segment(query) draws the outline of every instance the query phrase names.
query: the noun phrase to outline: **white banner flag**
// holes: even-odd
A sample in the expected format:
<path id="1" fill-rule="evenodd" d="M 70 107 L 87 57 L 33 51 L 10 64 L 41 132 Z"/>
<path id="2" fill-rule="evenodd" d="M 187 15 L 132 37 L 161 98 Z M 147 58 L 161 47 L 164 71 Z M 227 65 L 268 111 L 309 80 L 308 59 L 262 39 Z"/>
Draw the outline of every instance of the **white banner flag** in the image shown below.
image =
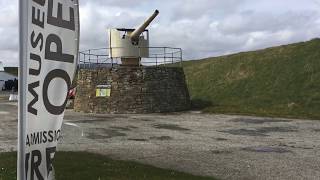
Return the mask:
<path id="1" fill-rule="evenodd" d="M 20 60 L 19 123 L 18 168 L 18 179 L 37 180 L 51 179 L 53 172 L 52 164 L 56 150 L 57 144 L 61 136 L 61 129 L 65 108 L 67 101 L 67 94 L 71 86 L 77 66 L 77 57 L 79 46 L 79 11 L 78 0 L 20 0 Z"/>

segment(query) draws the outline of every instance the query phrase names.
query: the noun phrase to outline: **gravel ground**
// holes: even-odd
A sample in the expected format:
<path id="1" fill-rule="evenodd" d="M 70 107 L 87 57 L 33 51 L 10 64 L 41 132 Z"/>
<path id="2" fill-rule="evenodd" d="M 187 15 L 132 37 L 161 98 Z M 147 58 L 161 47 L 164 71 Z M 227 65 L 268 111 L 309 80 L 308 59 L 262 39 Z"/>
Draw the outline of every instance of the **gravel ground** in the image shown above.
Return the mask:
<path id="1" fill-rule="evenodd" d="M 138 115 L 101 115 L 76 113 L 68 110 L 65 117 L 65 122 L 63 126 L 63 138 L 59 146 L 59 150 L 68 151 L 86 151 L 104 154 L 116 159 L 132 160 L 164 168 L 169 168 L 198 175 L 214 176 L 223 179 L 251 180 L 262 179 L 296 180 L 305 179 L 320 179 L 320 121 L 282 119 L 221 115 L 212 115 L 193 112 L 166 114 Z M 17 126 L 17 103 L 10 103 L 0 96 L 0 152 L 16 150 Z"/>

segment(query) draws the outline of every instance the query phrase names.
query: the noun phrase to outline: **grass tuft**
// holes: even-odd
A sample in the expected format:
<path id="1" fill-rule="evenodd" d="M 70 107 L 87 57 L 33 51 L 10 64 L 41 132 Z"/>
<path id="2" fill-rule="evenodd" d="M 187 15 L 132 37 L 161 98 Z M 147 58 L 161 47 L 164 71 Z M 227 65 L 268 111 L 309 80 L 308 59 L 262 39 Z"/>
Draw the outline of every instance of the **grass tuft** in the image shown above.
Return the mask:
<path id="1" fill-rule="evenodd" d="M 57 180 L 144 180 L 142 179 L 149 180 L 214 180 L 214 178 L 206 177 L 201 177 L 175 171 L 158 168 L 151 166 L 133 162 L 127 161 L 113 160 L 104 156 L 90 153 L 82 152 L 57 152 L 54 165 Z M 16 153 L 12 153 L 4 153 L 0 154 L 0 180 L 16 180 Z"/>

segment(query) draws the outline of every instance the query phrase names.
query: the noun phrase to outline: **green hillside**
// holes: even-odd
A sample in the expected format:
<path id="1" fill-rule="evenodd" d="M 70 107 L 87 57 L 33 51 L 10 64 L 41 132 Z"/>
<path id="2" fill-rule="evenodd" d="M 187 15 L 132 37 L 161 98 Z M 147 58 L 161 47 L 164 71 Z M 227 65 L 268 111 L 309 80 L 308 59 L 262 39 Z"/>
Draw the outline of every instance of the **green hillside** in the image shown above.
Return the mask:
<path id="1" fill-rule="evenodd" d="M 185 62 L 184 65 L 187 81 L 194 106 L 199 107 L 204 106 L 206 112 L 221 113 L 272 116 L 320 119 L 320 39 L 315 39 L 310 41 L 256 51 L 236 54 L 220 57 L 204 59 L 199 61 L 193 61 Z"/>

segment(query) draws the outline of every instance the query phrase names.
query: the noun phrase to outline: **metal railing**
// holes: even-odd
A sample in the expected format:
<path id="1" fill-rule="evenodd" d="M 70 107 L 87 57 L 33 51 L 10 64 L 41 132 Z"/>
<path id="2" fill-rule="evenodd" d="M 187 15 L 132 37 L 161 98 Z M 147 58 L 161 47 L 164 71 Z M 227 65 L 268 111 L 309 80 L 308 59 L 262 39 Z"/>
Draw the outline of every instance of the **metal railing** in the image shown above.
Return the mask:
<path id="1" fill-rule="evenodd" d="M 178 65 L 176 66 L 181 66 L 183 59 L 182 48 L 160 47 L 138 47 L 139 53 L 147 48 L 149 52 L 149 57 L 142 57 L 140 61 L 140 66 L 164 66 L 168 65 L 173 66 Z M 96 49 L 91 49 L 79 52 L 78 62 L 79 68 L 93 68 L 108 67 L 112 67 L 121 65 L 121 57 L 115 58 L 111 58 L 109 55 L 114 48 L 98 48 Z M 123 49 L 119 47 L 118 49 Z"/>

